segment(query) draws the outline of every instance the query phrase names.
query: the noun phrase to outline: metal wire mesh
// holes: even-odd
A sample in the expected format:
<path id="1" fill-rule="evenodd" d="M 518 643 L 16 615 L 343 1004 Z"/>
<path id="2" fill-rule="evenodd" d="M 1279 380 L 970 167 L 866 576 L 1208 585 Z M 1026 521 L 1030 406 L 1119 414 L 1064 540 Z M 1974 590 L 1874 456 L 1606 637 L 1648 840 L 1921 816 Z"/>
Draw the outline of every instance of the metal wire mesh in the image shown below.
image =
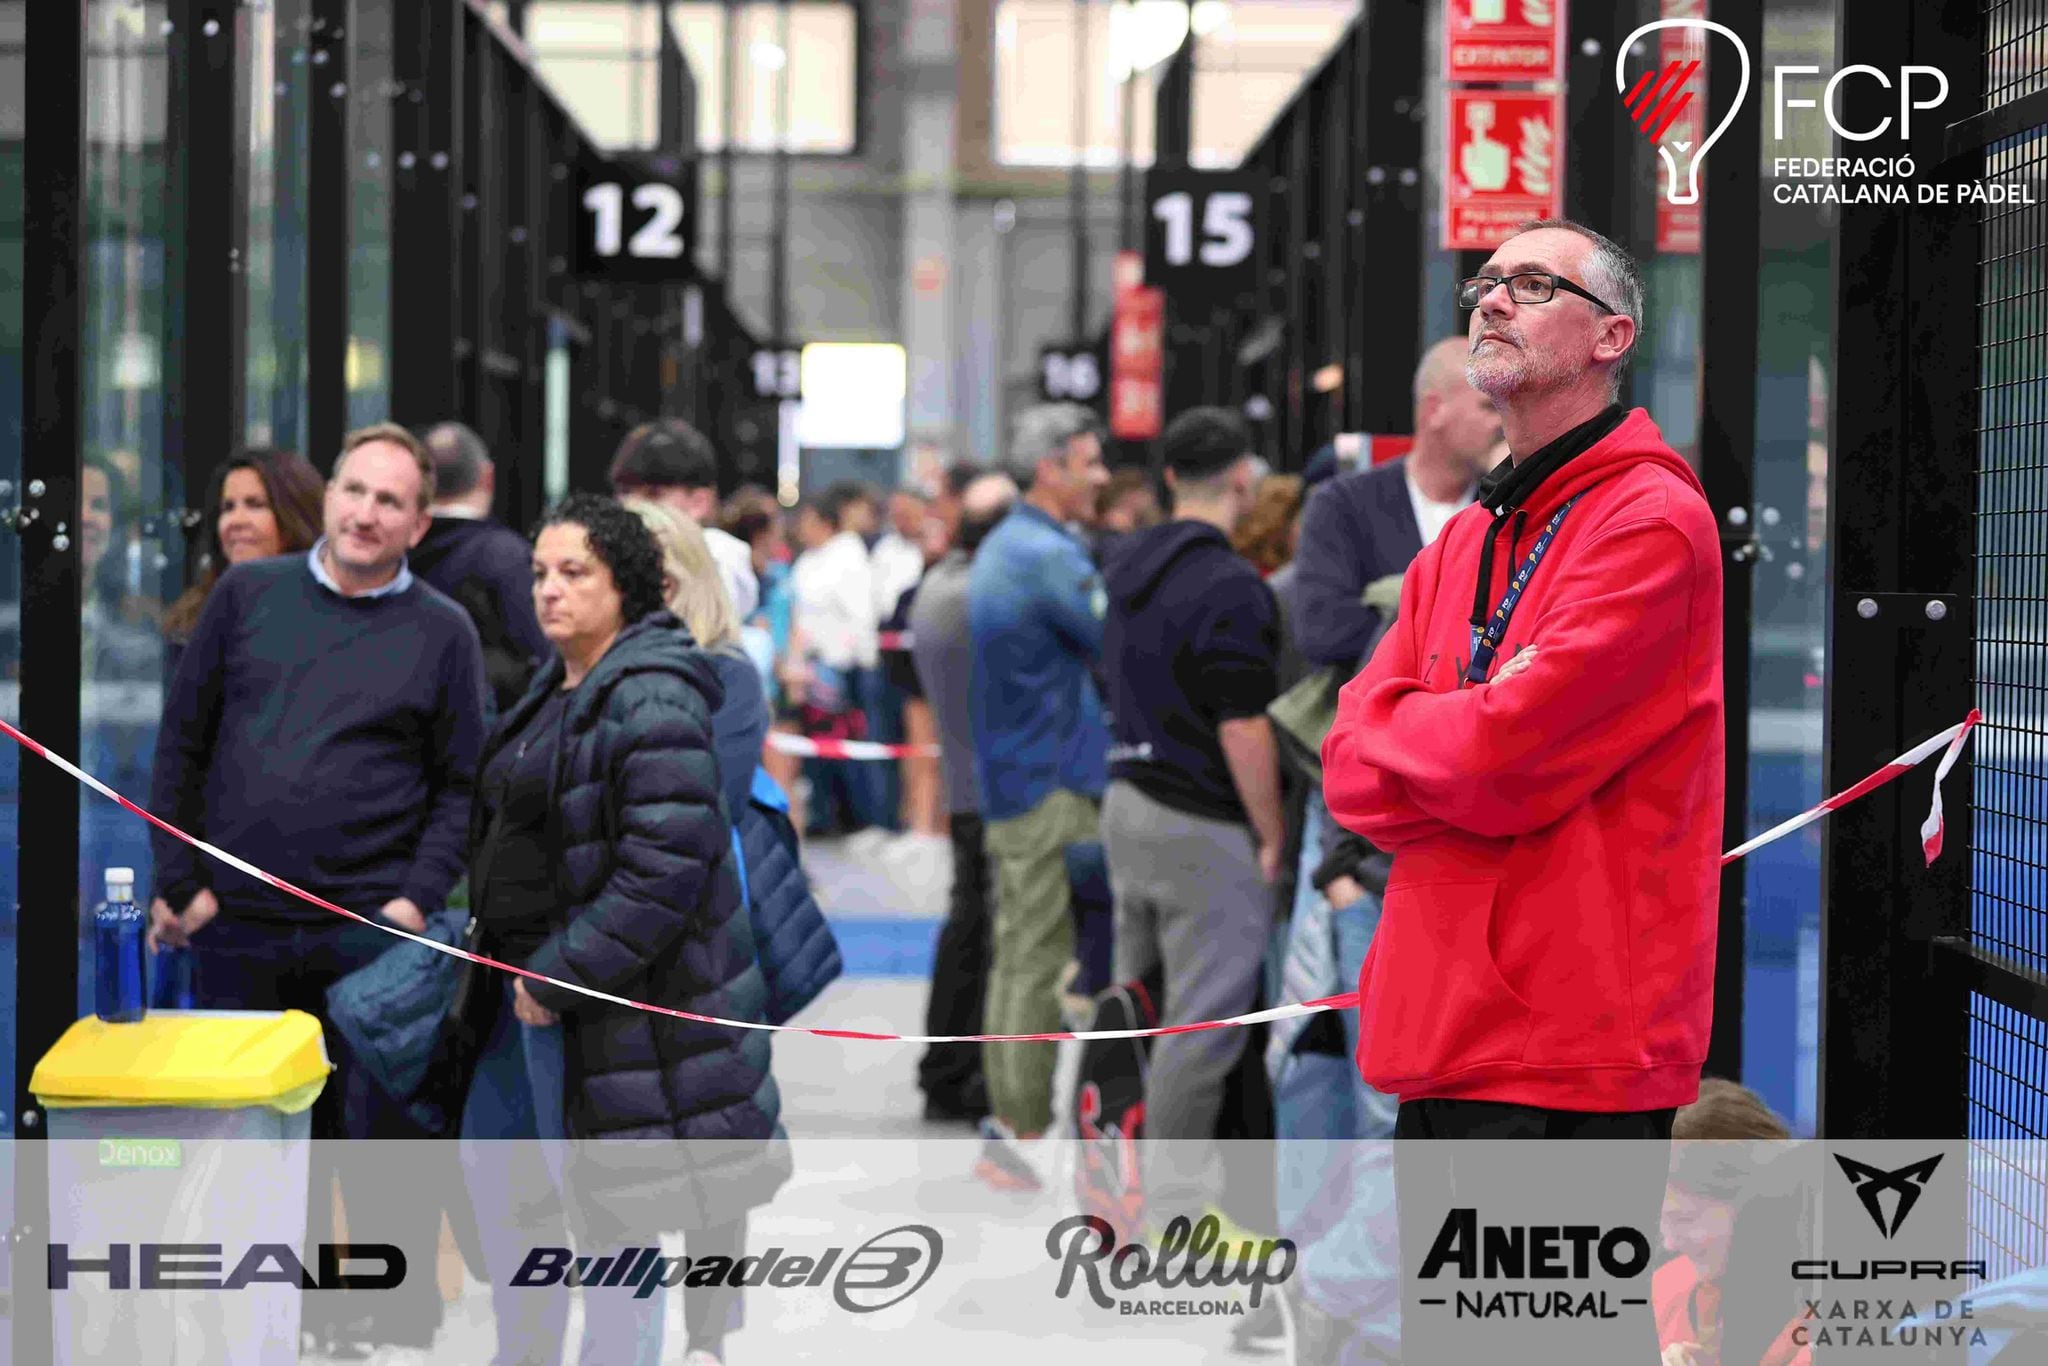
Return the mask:
<path id="1" fill-rule="evenodd" d="M 1978 308 L 1979 411 L 1977 457 L 1975 694 L 1985 719 L 1974 750 L 1971 846 L 1972 938 L 2028 967 L 2048 972 L 2048 260 L 2048 209 L 2036 204 L 1991 205 L 1982 210 Z M 1971 1161 L 1969 1213 L 1971 1255 L 1985 1261 L 1991 1279 L 2048 1263 L 2048 1218 L 2041 1139 L 2048 1138 L 2048 1023 L 1975 994 L 1970 998 L 1967 1135 L 1976 1142 Z M 2048 88 L 2048 0 L 1986 0 L 1982 107 L 1988 111 Z M 2048 160 L 2048 128 L 2038 127 L 1986 149 L 1986 178 L 2030 183 L 2037 201 Z"/>
<path id="2" fill-rule="evenodd" d="M 1986 41 L 1983 108 L 1988 110 L 2048 87 L 2048 0 L 1988 0 L 1984 8 Z"/>
<path id="3" fill-rule="evenodd" d="M 2048 262 L 2048 210 L 2036 204 L 1984 209 L 1978 310 L 1980 378 L 1977 480 L 1976 697 L 1985 717 L 1974 755 L 1974 826 L 1972 836 L 1972 930 L 1977 941 L 2035 969 L 2048 970 Z M 1988 155 L 1987 175 L 2037 181 L 2048 164 L 2048 130 L 1994 144 Z M 2034 1079 L 2048 1085 L 2048 1071 Z"/>
<path id="4" fill-rule="evenodd" d="M 1969 1132 L 1972 1143 L 1968 1213 L 1971 1258 L 1986 1261 L 1988 1279 L 1995 1280 L 2019 1270 L 2048 1264 L 2048 1205 L 2043 1205 L 2043 1136 L 2048 1133 L 2048 1098 L 2039 1085 L 2048 1051 L 2048 1025 L 1975 994 L 1970 1003 Z"/>

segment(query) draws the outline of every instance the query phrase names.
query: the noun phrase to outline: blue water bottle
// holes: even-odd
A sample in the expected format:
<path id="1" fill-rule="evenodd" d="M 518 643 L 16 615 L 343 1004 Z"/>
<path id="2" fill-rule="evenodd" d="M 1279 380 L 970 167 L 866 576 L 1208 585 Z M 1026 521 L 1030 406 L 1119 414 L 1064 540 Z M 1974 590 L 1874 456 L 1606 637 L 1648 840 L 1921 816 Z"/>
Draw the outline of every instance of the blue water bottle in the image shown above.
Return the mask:
<path id="1" fill-rule="evenodd" d="M 106 870 L 106 898 L 95 907 L 96 1013 L 101 1020 L 114 1023 L 139 1022 L 145 1015 L 144 977 L 145 921 L 143 909 L 135 902 L 133 869 L 119 867 Z"/>

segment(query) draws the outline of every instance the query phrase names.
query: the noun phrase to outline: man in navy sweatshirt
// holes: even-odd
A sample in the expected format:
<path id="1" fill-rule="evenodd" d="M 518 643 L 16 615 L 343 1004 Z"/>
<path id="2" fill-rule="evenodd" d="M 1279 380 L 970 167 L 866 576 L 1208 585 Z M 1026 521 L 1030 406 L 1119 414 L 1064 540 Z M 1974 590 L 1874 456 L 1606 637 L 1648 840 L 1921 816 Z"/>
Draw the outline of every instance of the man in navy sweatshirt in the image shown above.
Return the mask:
<path id="1" fill-rule="evenodd" d="M 1251 502 L 1259 472 L 1249 433 L 1237 416 L 1219 408 L 1195 408 L 1178 417 L 1164 433 L 1165 476 L 1174 496 L 1174 520 L 1122 538 L 1106 557 L 1105 580 L 1109 603 L 1102 645 L 1114 737 L 1101 823 L 1116 908 L 1115 955 L 1118 981 L 1164 974 L 1163 1025 L 1226 1018 L 1251 1009 L 1271 928 L 1284 834 L 1277 751 L 1265 709 L 1277 694 L 1278 605 L 1252 565 L 1233 550 L 1227 536 Z M 1244 1047 L 1244 1030 L 1218 1029 L 1166 1036 L 1154 1042 L 1145 1087 L 1147 1137 L 1155 1139 L 1143 1174 L 1153 1227 L 1180 1214 L 1199 1219 L 1215 1195 L 1219 1172 L 1212 1145 L 1226 1080 Z"/>
<path id="2" fill-rule="evenodd" d="M 401 428 L 380 424 L 349 436 L 325 497 L 325 535 L 308 554 L 258 561 L 222 576 L 170 686 L 152 777 L 154 813 L 332 901 L 417 931 L 441 904 L 463 871 L 470 792 L 483 736 L 483 676 L 477 633 L 460 607 L 413 576 L 405 557 L 426 531 L 434 470 L 422 446 Z M 154 937 L 194 948 L 208 1005 L 275 1009 L 281 976 L 301 969 L 279 951 L 246 959 L 240 950 L 275 935 L 312 936 L 323 950 L 357 939 L 371 952 L 390 941 L 284 894 L 159 833 Z M 224 958 L 214 950 L 231 938 L 238 951 Z"/>
<path id="3" fill-rule="evenodd" d="M 154 761 L 152 813 L 328 900 L 408 930 L 421 930 L 464 871 L 471 790 L 484 737 L 484 674 L 477 633 L 462 608 L 412 575 L 406 554 L 426 532 L 435 476 L 425 448 L 402 427 L 383 423 L 349 435 L 326 492 L 323 535 L 310 552 L 236 565 L 218 580 L 171 683 Z M 397 943 L 391 936 L 297 900 L 158 832 L 153 837 L 157 877 L 151 943 L 191 947 L 196 1003 L 204 1009 L 306 1010 L 325 1020 L 327 987 Z M 313 1112 L 316 1137 L 412 1137 L 330 1028 L 328 1049 L 338 1068 Z M 439 1211 L 395 1209 L 371 1174 L 343 1164 L 343 1193 L 354 1225 L 409 1247 L 432 1247 Z M 431 1343 L 440 1308 L 429 1276 L 422 1292 L 378 1308 L 377 1341 L 421 1347 Z M 324 1226 L 326 1180 L 314 1181 L 313 1215 Z"/>

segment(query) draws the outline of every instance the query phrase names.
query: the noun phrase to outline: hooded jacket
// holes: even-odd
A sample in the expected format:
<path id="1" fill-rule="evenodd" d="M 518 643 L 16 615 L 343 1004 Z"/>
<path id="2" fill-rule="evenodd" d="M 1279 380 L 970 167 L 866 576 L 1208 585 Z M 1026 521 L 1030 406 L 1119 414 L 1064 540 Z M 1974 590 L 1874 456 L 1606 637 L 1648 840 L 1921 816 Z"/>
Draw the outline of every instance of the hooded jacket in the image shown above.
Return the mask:
<path id="1" fill-rule="evenodd" d="M 1723 798 L 1722 587 L 1718 530 L 1697 478 L 1638 409 L 1544 476 L 1460 513 L 1406 573 L 1398 617 L 1364 671 L 1341 692 L 1336 723 L 1323 748 L 1328 808 L 1336 820 L 1394 855 L 1381 922 L 1361 973 L 1359 1067 L 1366 1082 L 1404 1098 L 1463 1098 L 1602 1112 L 1671 1108 L 1695 1100 L 1708 1041 L 1714 972 Z M 1578 496 L 1511 618 L 1493 670 L 1531 644 L 1541 650 L 1525 671 L 1505 681 L 1465 684 L 1477 600 L 1491 613 L 1542 527 L 1572 497 Z M 1553 446 L 1598 432 L 1599 418 Z"/>
<path id="2" fill-rule="evenodd" d="M 416 575 L 462 605 L 478 628 L 495 709 L 502 711 L 518 701 L 540 660 L 547 658 L 554 648 L 540 629 L 532 599 L 532 546 L 526 538 L 491 519 L 443 516 L 434 517 L 424 538 L 408 554 L 408 566 Z"/>
<path id="3" fill-rule="evenodd" d="M 1219 726 L 1226 721 L 1261 716 L 1277 693 L 1278 609 L 1271 590 L 1215 526 L 1192 520 L 1176 520 L 1120 538 L 1104 565 L 1108 600 L 1103 653 L 1115 743 L 1110 752 L 1110 777 L 1130 782 L 1157 801 L 1200 818 L 1243 824 L 1247 818 L 1219 742 Z"/>
<path id="4" fill-rule="evenodd" d="M 767 996 L 740 890 L 713 746 L 712 717 L 723 697 L 713 662 L 672 615 L 659 611 L 626 628 L 569 697 L 551 800 L 558 905 L 556 928 L 525 965 L 536 972 L 634 1000 L 730 1019 L 763 1021 Z M 568 1124 L 572 1137 L 762 1140 L 780 1136 L 778 1091 L 770 1073 L 769 1036 L 605 1004 L 529 979 L 532 999 L 564 1017 L 569 1053 Z M 765 1200 L 787 1175 L 788 1157 L 780 1143 L 694 1144 L 685 1206 L 712 1222 Z M 492 750 L 518 734 L 564 674 L 557 654 L 493 735 Z"/>

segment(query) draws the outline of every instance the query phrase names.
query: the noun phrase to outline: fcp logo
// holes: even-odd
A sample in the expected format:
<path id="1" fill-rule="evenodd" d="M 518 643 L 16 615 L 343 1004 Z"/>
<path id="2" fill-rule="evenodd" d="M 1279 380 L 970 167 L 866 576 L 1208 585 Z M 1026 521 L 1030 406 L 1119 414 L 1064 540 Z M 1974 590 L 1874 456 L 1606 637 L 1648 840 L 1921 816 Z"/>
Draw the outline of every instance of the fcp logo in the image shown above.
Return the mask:
<path id="1" fill-rule="evenodd" d="M 1706 18 L 1669 18 L 1642 24 L 1621 43 L 1616 51 L 1615 81 L 1631 120 L 1654 145 L 1667 171 L 1666 199 L 1673 205 L 1690 205 L 1700 202 L 1699 174 L 1709 149 L 1722 137 L 1747 94 L 1751 63 L 1745 44 L 1733 30 Z M 1720 35 L 1732 45 L 1741 65 L 1737 92 L 1721 121 L 1694 147 L 1691 132 L 1705 121 L 1701 118 L 1683 119 L 1697 93 L 1688 87 L 1701 68 L 1708 34 Z M 1689 30 L 1698 35 L 1700 57 L 1671 59 L 1660 69 L 1646 70 L 1631 87 L 1626 80 L 1626 62 L 1633 47 L 1644 35 L 1664 30 Z M 1681 159 L 1686 159 L 1685 182 L 1681 184 Z"/>

